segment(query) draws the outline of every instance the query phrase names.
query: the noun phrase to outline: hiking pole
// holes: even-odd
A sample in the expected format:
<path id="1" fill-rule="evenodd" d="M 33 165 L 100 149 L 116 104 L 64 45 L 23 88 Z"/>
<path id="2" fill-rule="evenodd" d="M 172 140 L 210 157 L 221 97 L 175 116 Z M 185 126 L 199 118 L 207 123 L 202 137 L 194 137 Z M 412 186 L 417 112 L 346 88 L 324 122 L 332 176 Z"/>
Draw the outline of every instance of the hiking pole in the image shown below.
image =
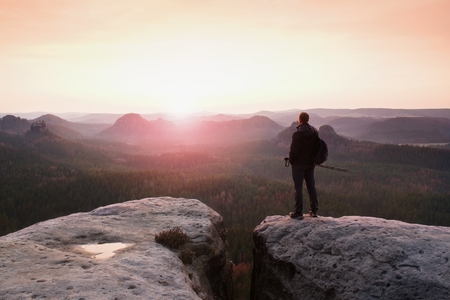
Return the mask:
<path id="1" fill-rule="evenodd" d="M 347 171 L 349 170 L 345 169 L 332 166 L 322 165 L 317 165 L 316 163 L 316 166 L 329 169 L 337 171 L 345 172 L 349 172 Z"/>
<path id="2" fill-rule="evenodd" d="M 346 169 L 335 167 L 334 166 L 320 165 L 316 164 L 315 166 L 316 166 L 329 169 L 337 171 L 346 172 L 348 172 L 348 170 Z M 285 166 L 288 167 L 290 166 L 289 158 L 287 157 L 285 157 L 284 160 L 285 162 Z"/>

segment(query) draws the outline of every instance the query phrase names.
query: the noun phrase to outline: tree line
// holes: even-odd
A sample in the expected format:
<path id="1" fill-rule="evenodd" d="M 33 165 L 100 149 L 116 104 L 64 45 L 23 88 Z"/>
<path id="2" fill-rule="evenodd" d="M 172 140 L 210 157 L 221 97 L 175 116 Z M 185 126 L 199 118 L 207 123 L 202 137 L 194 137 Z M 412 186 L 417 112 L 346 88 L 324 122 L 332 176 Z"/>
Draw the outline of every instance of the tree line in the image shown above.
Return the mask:
<path id="1" fill-rule="evenodd" d="M 187 149 L 182 151 L 157 155 L 148 155 L 119 152 L 116 144 L 111 151 L 107 145 L 97 145 L 68 141 L 52 135 L 34 136 L 12 136 L 0 134 L 0 236 L 15 231 L 40 221 L 77 212 L 86 212 L 101 206 L 140 198 L 166 196 L 199 199 L 222 215 L 228 230 L 229 257 L 236 264 L 235 273 L 237 299 L 245 299 L 250 282 L 253 243 L 252 230 L 268 215 L 287 215 L 293 206 L 293 187 L 290 168 L 285 168 L 283 158 L 287 152 L 286 147 L 280 147 L 272 141 L 250 142 L 231 147 Z M 450 151 L 417 147 L 356 143 L 355 147 L 337 151 L 330 150 L 329 164 L 351 170 L 345 173 L 320 168 L 316 168 L 316 178 L 319 200 L 319 215 L 337 217 L 348 215 L 371 216 L 431 225 L 450 226 L 450 168 L 448 160 Z M 304 207 L 308 208 L 308 199 L 305 190 Z"/>

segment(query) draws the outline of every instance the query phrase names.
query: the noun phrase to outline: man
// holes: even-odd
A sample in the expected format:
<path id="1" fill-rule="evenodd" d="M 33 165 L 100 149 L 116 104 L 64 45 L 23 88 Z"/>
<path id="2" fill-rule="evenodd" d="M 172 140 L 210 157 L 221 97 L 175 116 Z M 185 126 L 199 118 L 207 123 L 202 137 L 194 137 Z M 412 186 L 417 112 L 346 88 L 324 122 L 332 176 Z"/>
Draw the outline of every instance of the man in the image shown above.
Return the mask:
<path id="1" fill-rule="evenodd" d="M 309 116 L 306 112 L 302 112 L 299 116 L 297 131 L 292 136 L 292 140 L 289 153 L 289 161 L 292 167 L 292 175 L 295 187 L 295 210 L 289 214 L 291 218 L 303 219 L 303 201 L 302 194 L 303 180 L 305 180 L 310 202 L 310 215 L 317 218 L 318 202 L 315 185 L 314 172 L 315 165 L 313 161 L 314 154 L 318 147 L 319 143 L 318 133 L 316 129 L 309 125 Z"/>

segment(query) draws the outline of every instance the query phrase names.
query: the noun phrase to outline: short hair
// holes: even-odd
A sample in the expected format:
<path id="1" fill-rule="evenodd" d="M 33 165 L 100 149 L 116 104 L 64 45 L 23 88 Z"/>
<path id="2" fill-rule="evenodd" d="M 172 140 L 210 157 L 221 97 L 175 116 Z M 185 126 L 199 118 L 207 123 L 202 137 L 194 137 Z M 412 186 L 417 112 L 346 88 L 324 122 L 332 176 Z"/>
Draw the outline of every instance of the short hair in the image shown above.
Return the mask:
<path id="1" fill-rule="evenodd" d="M 299 115 L 298 119 L 299 123 L 303 123 L 304 124 L 309 122 L 309 114 L 305 112 L 301 112 Z"/>

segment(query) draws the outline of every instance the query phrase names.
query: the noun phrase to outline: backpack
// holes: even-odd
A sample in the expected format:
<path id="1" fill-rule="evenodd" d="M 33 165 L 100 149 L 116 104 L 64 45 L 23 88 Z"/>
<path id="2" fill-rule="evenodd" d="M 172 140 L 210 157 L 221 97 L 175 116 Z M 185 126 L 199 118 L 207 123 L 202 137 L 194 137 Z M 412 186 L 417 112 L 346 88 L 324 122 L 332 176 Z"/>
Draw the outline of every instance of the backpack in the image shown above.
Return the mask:
<path id="1" fill-rule="evenodd" d="M 328 157 L 328 147 L 326 143 L 317 135 L 317 137 L 319 140 L 317 147 L 317 148 L 314 155 L 313 160 L 316 165 L 320 165 L 326 161 Z"/>

